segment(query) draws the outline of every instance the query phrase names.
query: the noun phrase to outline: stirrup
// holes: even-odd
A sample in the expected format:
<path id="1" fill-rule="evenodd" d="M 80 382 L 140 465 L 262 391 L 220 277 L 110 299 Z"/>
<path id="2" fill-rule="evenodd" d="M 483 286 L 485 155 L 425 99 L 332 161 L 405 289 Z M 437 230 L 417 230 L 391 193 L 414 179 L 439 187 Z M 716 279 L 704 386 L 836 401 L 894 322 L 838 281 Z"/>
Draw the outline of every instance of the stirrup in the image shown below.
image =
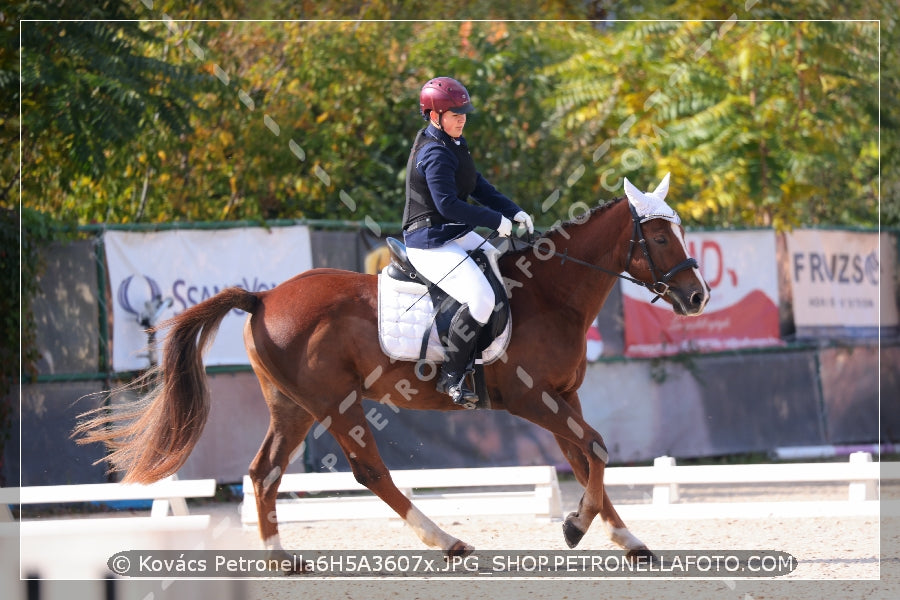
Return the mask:
<path id="1" fill-rule="evenodd" d="M 465 386 L 465 379 L 458 384 L 450 387 L 447 393 L 451 398 L 454 404 L 470 409 L 474 409 L 479 400 L 479 399 L 476 393 Z"/>
<path id="2" fill-rule="evenodd" d="M 476 393 L 466 386 L 466 379 L 469 375 L 469 371 L 464 371 L 460 376 L 454 373 L 448 374 L 441 374 L 438 380 L 436 387 L 437 391 L 448 395 L 456 405 L 463 406 L 467 408 L 474 408 L 479 399 Z"/>

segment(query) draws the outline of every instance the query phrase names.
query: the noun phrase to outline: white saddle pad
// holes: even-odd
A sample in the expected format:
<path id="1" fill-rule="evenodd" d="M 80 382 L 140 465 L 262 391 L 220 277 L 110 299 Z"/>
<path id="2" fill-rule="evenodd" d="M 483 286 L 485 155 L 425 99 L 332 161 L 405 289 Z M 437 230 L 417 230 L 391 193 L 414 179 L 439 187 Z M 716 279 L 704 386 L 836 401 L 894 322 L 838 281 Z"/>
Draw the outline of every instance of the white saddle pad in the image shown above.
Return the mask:
<path id="1" fill-rule="evenodd" d="M 443 352 L 433 320 L 434 309 L 431 298 L 424 285 L 396 280 L 392 278 L 383 271 L 379 274 L 378 313 L 379 340 L 383 351 L 394 360 L 419 361 L 422 341 L 427 327 L 431 328 L 425 359 L 436 363 L 443 362 Z M 509 342 L 511 327 L 511 318 L 503 331 L 482 354 L 482 359 L 485 364 L 491 363 L 504 353 Z"/>

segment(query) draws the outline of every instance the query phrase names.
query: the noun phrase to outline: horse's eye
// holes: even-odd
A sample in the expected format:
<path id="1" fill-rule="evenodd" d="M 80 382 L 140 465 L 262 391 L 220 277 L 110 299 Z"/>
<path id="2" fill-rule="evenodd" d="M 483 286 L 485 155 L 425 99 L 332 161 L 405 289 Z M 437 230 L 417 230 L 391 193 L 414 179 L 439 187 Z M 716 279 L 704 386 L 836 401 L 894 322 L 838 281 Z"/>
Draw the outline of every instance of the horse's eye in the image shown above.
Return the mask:
<path id="1" fill-rule="evenodd" d="M 659 236 L 654 237 L 654 242 L 655 242 L 662 245 L 667 243 L 667 239 L 666 237 L 662 235 L 657 235 Z"/>

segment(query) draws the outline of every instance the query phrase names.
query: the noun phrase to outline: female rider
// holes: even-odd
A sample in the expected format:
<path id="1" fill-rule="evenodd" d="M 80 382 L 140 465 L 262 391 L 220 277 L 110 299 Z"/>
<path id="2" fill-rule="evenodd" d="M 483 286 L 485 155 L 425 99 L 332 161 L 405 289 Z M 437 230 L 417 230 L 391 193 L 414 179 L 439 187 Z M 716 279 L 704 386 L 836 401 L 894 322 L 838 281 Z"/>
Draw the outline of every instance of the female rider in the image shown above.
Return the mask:
<path id="1" fill-rule="evenodd" d="M 438 391 L 449 395 L 456 404 L 472 407 L 477 396 L 465 383 L 480 330 L 488 322 L 496 302 L 493 291 L 485 276 L 466 252 L 481 247 L 487 252 L 496 252 L 495 248 L 474 231 L 475 227 L 486 227 L 505 237 L 511 234 L 513 221 L 523 224 L 531 234 L 534 225 L 530 216 L 493 186 L 477 171 L 462 131 L 466 123 L 466 115 L 474 110 L 467 89 L 457 80 L 447 77 L 438 77 L 425 83 L 420 93 L 420 112 L 429 124 L 417 133 L 409 158 L 406 180 L 406 203 L 403 219 L 404 238 L 410 262 L 423 275 L 460 303 L 461 307 L 452 318 L 448 338 L 445 342 L 445 357 L 437 384 Z M 467 200 L 471 195 L 480 205 L 471 204 Z"/>

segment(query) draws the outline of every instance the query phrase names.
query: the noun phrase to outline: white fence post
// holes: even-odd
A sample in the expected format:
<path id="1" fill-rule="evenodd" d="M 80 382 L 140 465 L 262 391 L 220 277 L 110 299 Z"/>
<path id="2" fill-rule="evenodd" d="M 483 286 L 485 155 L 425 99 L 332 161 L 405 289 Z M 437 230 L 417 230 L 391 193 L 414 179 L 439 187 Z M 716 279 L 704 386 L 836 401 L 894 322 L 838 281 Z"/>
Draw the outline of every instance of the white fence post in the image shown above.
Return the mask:
<path id="1" fill-rule="evenodd" d="M 153 500 L 151 507 L 151 517 L 164 517 L 168 516 L 170 507 L 173 515 L 178 516 L 185 516 L 189 514 L 188 506 L 184 497 L 173 497 L 169 498 L 157 498 Z M 178 476 L 174 474 L 159 481 L 178 481 Z"/>
<path id="2" fill-rule="evenodd" d="M 862 480 L 860 481 L 852 481 L 849 485 L 849 500 L 853 502 L 871 500 L 877 500 L 877 495 L 874 480 Z M 849 458 L 849 463 L 869 463 L 873 462 L 871 453 L 867 452 L 852 452 Z"/>
<path id="3" fill-rule="evenodd" d="M 672 484 L 654 485 L 652 501 L 655 504 L 667 504 L 674 503 L 679 501 L 679 495 L 678 484 Z M 672 468 L 676 466 L 676 461 L 674 457 L 668 456 L 662 456 L 654 459 L 654 468 L 664 469 L 668 468 Z"/>
<path id="4" fill-rule="evenodd" d="M 545 514 L 543 513 L 536 516 L 550 520 L 562 515 L 562 503 L 557 474 L 555 468 L 550 469 L 551 474 L 548 483 L 536 483 L 535 490 L 536 496 L 540 499 L 546 501 L 548 510 Z"/>

